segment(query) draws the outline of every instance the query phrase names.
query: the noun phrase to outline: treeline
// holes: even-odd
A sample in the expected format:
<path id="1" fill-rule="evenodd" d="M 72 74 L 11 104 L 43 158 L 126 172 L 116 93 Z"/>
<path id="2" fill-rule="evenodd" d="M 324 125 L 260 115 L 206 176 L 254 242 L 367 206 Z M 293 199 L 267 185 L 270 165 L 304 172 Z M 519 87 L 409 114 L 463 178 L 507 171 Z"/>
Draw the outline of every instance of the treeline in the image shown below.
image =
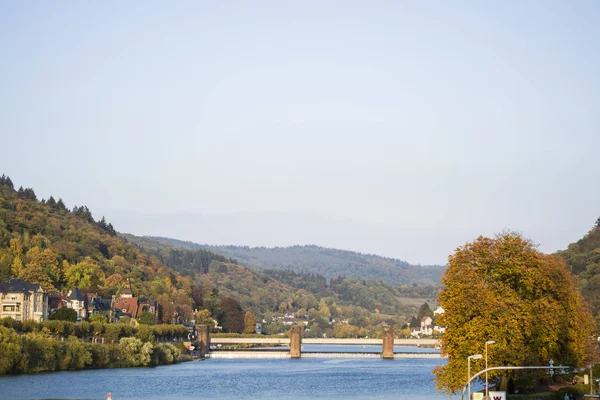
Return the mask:
<path id="1" fill-rule="evenodd" d="M 42 331 L 28 333 L 20 335 L 13 329 L 0 326 L 0 375 L 5 374 L 31 373 L 92 368 L 107 368 L 152 366 L 175 363 L 181 360 L 181 353 L 178 348 L 169 343 L 144 342 L 136 337 L 124 337 L 116 344 L 105 345 L 97 343 L 83 342 L 75 336 L 69 336 L 64 340 L 60 340 Z"/>
<path id="2" fill-rule="evenodd" d="M 165 324 L 157 325 L 141 325 L 133 326 L 128 323 L 114 323 L 90 322 L 84 321 L 76 323 L 58 320 L 49 320 L 39 323 L 32 320 L 18 321 L 6 316 L 6 318 L 0 319 L 0 325 L 15 330 L 18 334 L 37 333 L 42 332 L 58 339 L 63 339 L 72 336 L 85 340 L 93 337 L 99 340 L 103 339 L 105 343 L 117 343 L 121 338 L 128 337 L 137 337 L 145 342 L 158 341 L 180 341 L 186 339 L 189 332 L 185 326 L 181 325 L 169 325 Z"/>
<path id="3" fill-rule="evenodd" d="M 140 248 L 148 255 L 157 257 L 163 263 L 181 274 L 188 276 L 193 277 L 197 274 L 204 274 L 208 272 L 210 263 L 214 261 L 233 263 L 233 260 L 210 251 L 202 250 L 187 251 L 183 249 L 162 245 L 153 240 L 128 234 L 119 235 L 128 242 L 133 244 Z"/>
<path id="4" fill-rule="evenodd" d="M 159 341 L 180 341 L 187 337 L 188 331 L 186 327 L 179 325 L 140 325 L 136 327 L 121 323 L 111 324 L 81 322 L 77 324 L 65 321 L 46 321 L 39 323 L 29 320 L 21 322 L 8 317 L 0 320 L 0 374 L 10 374 L 44 372 L 90 368 L 136 367 L 170 364 L 189 358 L 182 355 L 182 349 L 170 343 L 164 343 Z M 92 337 L 98 341 L 89 342 Z"/>
<path id="5" fill-rule="evenodd" d="M 573 273 L 579 277 L 579 286 L 582 294 L 590 306 L 592 314 L 596 319 L 597 326 L 600 328 L 600 218 L 598 218 L 591 230 L 580 240 L 569 245 L 568 248 L 560 253 L 571 267 Z"/>
<path id="6" fill-rule="evenodd" d="M 324 276 L 328 279 L 342 275 L 357 279 L 378 280 L 383 280 L 393 285 L 409 285 L 415 283 L 421 285 L 434 285 L 438 284 L 443 270 L 443 266 L 430 266 L 412 265 L 405 261 L 374 255 L 310 245 L 268 248 L 264 247 L 202 245 L 190 242 L 161 237 L 148 237 L 164 244 L 190 250 L 206 250 L 221 254 L 234 260 L 243 265 L 258 270 L 287 269 L 299 272 L 308 272 Z"/>

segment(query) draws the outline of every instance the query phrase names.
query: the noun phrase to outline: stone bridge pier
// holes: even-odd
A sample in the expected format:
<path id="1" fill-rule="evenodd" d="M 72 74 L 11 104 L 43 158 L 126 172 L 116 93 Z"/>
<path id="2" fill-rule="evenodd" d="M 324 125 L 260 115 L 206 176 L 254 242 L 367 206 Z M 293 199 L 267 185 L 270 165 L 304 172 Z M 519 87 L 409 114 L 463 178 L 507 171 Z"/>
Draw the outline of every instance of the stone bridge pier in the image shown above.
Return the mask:
<path id="1" fill-rule="evenodd" d="M 202 358 L 210 352 L 210 331 L 209 326 L 205 325 L 196 325 L 197 335 L 197 341 L 200 345 L 198 349 L 196 349 L 200 354 Z"/>
<path id="2" fill-rule="evenodd" d="M 393 331 L 392 327 L 384 327 L 383 335 L 382 354 L 382 359 L 394 359 L 394 342 Z"/>
<path id="3" fill-rule="evenodd" d="M 290 343 L 290 358 L 297 359 L 301 358 L 301 353 L 302 331 L 302 326 L 295 326 L 290 329 L 289 333 Z"/>

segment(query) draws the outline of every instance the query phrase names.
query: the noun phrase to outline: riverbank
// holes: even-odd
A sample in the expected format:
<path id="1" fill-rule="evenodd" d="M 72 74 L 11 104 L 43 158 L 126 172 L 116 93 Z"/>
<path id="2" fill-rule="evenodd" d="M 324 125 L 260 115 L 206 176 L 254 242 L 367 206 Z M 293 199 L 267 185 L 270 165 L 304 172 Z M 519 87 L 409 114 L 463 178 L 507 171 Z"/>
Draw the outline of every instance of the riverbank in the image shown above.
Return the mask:
<path id="1" fill-rule="evenodd" d="M 0 325 L 0 375 L 28 374 L 33 373 L 72 370 L 155 366 L 172 364 L 192 359 L 188 355 L 183 353 L 181 349 L 170 343 L 155 342 L 153 336 L 147 337 L 146 341 L 136 337 L 121 337 L 118 342 L 109 344 L 86 342 L 73 335 L 58 338 L 50 334 L 48 330 L 43 330 L 27 333 L 19 333 L 14 329 Z"/>

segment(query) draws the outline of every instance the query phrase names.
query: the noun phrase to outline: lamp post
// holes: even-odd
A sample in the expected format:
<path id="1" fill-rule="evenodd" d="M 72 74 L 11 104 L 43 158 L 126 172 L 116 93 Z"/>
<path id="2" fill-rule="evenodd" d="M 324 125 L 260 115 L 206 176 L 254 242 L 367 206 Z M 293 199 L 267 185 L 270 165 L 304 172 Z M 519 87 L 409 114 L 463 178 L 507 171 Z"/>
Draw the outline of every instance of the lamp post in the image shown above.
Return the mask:
<path id="1" fill-rule="evenodd" d="M 494 340 L 490 340 L 485 342 L 485 367 L 487 371 L 488 368 L 488 345 L 495 344 L 495 342 Z M 488 372 L 486 371 L 486 378 L 485 376 L 486 384 L 486 400 L 490 399 L 489 398 L 488 378 Z"/>
<path id="2" fill-rule="evenodd" d="M 483 358 L 484 357 L 480 354 L 474 354 L 476 355 L 472 355 L 468 356 L 468 400 L 471 400 L 471 375 L 470 370 L 471 372 L 470 365 L 471 359 L 475 359 L 474 360 Z"/>

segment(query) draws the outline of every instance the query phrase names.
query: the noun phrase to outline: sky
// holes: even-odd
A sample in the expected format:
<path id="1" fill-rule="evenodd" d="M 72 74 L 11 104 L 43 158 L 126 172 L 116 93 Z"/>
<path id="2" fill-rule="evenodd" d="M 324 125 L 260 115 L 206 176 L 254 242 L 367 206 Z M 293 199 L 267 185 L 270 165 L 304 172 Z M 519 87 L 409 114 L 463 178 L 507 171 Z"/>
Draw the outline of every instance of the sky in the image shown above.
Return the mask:
<path id="1" fill-rule="evenodd" d="M 33 187 L 39 198 L 61 197 L 69 207 L 86 204 L 97 219 L 104 215 L 120 232 L 174 237 L 201 243 L 264 246 L 314 244 L 399 258 L 415 264 L 444 264 L 454 249 L 482 235 L 489 236 L 509 228 L 540 244 L 541 251 L 554 252 L 583 237 L 600 215 L 600 73 L 600 3 L 593 1 L 464 2 L 204 1 L 106 1 L 102 2 L 0 2 L 0 172 L 9 175 L 16 186 Z"/>

